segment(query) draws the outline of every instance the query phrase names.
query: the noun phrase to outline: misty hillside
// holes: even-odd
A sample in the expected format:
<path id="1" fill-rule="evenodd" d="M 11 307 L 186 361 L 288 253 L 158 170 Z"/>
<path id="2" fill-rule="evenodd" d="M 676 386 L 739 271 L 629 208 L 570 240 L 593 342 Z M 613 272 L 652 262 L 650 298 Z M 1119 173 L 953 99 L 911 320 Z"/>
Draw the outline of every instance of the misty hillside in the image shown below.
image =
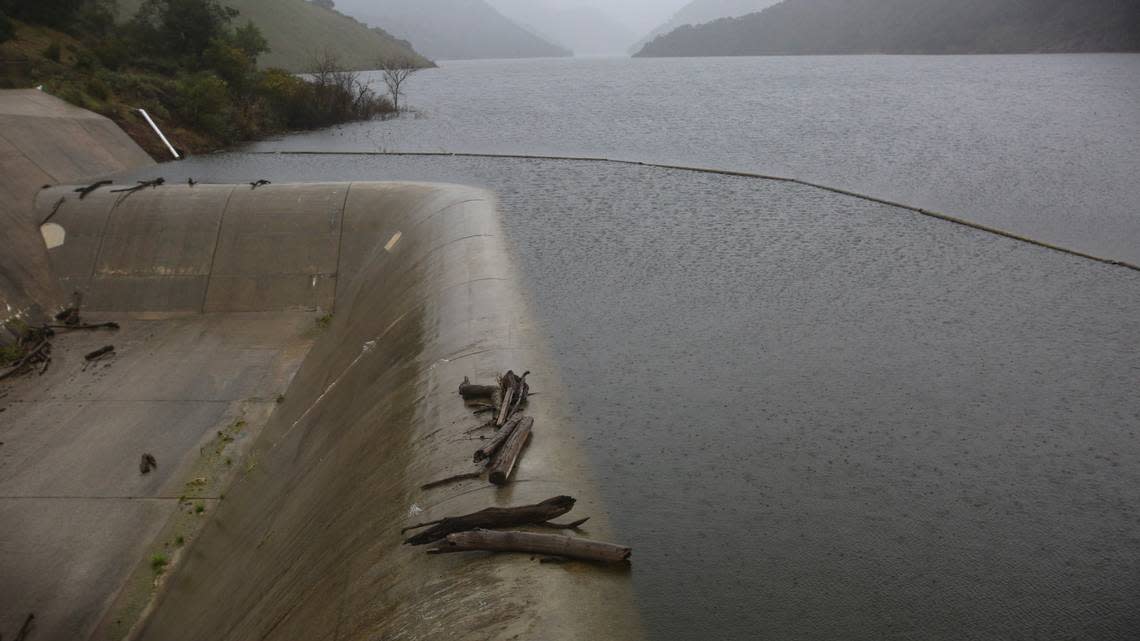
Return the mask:
<path id="1" fill-rule="evenodd" d="M 239 11 L 238 25 L 252 19 L 269 42 L 271 51 L 259 58 L 262 67 L 276 67 L 296 72 L 310 70 L 315 54 L 326 51 L 334 53 L 345 66 L 354 69 L 376 69 L 379 58 L 399 58 L 411 60 L 421 66 L 430 66 L 431 62 L 416 52 L 409 43 L 398 40 L 383 30 L 371 29 L 364 24 L 335 11 L 322 8 L 305 0 L 223 0 L 222 3 Z M 143 0 L 120 0 L 120 17 L 128 18 L 136 13 Z"/>
<path id="2" fill-rule="evenodd" d="M 916 53 L 925 54 L 1140 51 L 1140 0 L 787 0 L 761 12 L 693 27 L 682 27 L 647 44 L 637 56 L 735 56 L 739 55 Z"/>
<path id="3" fill-rule="evenodd" d="M 489 0 L 493 6 L 506 16 L 547 40 L 569 49 L 578 55 L 615 54 L 625 52 L 635 37 L 634 32 L 603 11 L 594 7 L 582 6 L 561 8 L 538 0 Z"/>
<path id="4" fill-rule="evenodd" d="M 342 0 L 337 2 L 338 9 L 371 25 L 379 26 L 398 37 L 411 41 L 417 50 L 434 59 L 518 58 L 569 56 L 570 51 L 549 42 L 505 17 L 484 0 Z"/>
<path id="5" fill-rule="evenodd" d="M 666 22 L 647 35 L 632 48 L 633 52 L 639 51 L 644 45 L 662 35 L 667 34 L 684 25 L 698 25 L 724 18 L 737 17 L 760 11 L 779 2 L 781 0 L 693 0 L 678 11 Z"/>

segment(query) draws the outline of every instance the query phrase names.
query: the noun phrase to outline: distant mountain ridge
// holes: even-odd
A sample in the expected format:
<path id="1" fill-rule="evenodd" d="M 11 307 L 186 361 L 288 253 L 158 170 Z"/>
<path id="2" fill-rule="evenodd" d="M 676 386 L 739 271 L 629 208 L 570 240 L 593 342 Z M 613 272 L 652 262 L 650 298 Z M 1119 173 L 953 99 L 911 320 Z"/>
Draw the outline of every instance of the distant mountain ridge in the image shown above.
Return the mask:
<path id="1" fill-rule="evenodd" d="M 616 54 L 625 52 L 629 44 L 635 37 L 634 32 L 600 9 L 589 6 L 558 7 L 541 0 L 488 0 L 494 7 L 509 18 L 547 40 L 558 45 L 569 49 L 576 55 Z"/>
<path id="2" fill-rule="evenodd" d="M 634 53 L 640 50 L 644 45 L 662 35 L 668 34 L 674 30 L 685 25 L 698 25 L 714 21 L 723 18 L 737 17 L 758 12 L 777 3 L 782 0 L 694 0 L 680 9 L 666 22 L 659 26 L 635 44 L 630 52 Z"/>
<path id="3" fill-rule="evenodd" d="M 338 0 L 337 9 L 374 26 L 378 26 L 400 38 L 408 40 L 421 52 L 434 59 L 522 58 L 529 57 L 559 57 L 572 55 L 569 50 L 549 42 L 507 18 L 484 0 Z"/>
<path id="4" fill-rule="evenodd" d="M 692 27 L 681 27 L 647 44 L 636 56 L 720 56 L 824 54 L 940 54 L 1140 51 L 1140 0 L 896 0 L 786 0 L 760 12 Z"/>

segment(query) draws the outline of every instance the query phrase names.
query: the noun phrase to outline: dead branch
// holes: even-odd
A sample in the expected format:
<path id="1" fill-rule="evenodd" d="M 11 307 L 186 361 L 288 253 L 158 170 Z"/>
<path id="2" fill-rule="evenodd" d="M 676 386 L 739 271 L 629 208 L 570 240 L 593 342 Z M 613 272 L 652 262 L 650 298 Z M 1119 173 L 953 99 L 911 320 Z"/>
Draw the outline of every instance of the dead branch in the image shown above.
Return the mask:
<path id="1" fill-rule="evenodd" d="M 460 481 L 480 478 L 483 472 L 474 472 L 459 474 L 421 485 L 421 490 L 427 490 Z"/>
<path id="2" fill-rule="evenodd" d="M 84 187 L 75 188 L 74 192 L 80 194 L 79 199 L 81 200 L 101 187 L 113 184 L 113 181 L 109 180 L 101 180 Z"/>
<path id="3" fill-rule="evenodd" d="M 451 533 L 435 548 L 428 550 L 429 555 L 470 551 L 513 552 L 561 557 L 593 562 L 616 563 L 627 561 L 632 553 L 631 548 L 605 542 L 567 536 L 514 531 L 480 530 Z"/>
<path id="4" fill-rule="evenodd" d="M 489 478 L 490 482 L 496 485 L 503 485 L 507 484 L 520 456 L 524 446 L 530 437 L 534 421 L 532 417 L 524 417 L 514 429 L 507 439 L 497 451 L 489 466 L 490 473 Z"/>
<path id="5" fill-rule="evenodd" d="M 563 515 L 572 510 L 577 500 L 568 496 L 558 496 L 534 505 L 506 508 L 488 508 L 474 513 L 456 517 L 450 517 L 425 525 L 435 525 L 432 528 L 405 540 L 404 544 L 423 545 L 442 540 L 450 534 L 483 528 L 498 528 L 540 524 Z"/>
<path id="6" fill-rule="evenodd" d="M 165 183 L 165 179 L 161 177 L 152 180 L 142 181 L 138 181 L 138 184 L 132 187 L 113 190 L 109 193 L 119 193 L 130 194 L 148 188 L 157 188 Z"/>
<path id="7" fill-rule="evenodd" d="M 34 622 L 35 618 L 34 614 L 28 614 L 24 622 L 16 636 L 14 641 L 26 641 L 34 626 Z"/>

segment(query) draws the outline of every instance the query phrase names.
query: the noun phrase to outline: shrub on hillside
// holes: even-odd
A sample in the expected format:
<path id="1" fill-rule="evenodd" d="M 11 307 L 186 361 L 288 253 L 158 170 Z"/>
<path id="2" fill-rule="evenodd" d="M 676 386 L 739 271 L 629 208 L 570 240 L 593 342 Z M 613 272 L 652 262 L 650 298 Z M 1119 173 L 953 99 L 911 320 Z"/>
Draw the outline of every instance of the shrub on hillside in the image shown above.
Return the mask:
<path id="1" fill-rule="evenodd" d="M 59 42 L 52 42 L 43 50 L 43 56 L 49 60 L 56 62 L 61 62 L 62 51 Z"/>
<path id="2" fill-rule="evenodd" d="M 6 42 L 14 37 L 15 33 L 15 29 L 14 25 L 8 17 L 2 12 L 0 12 L 0 43 Z"/>
<path id="3" fill-rule="evenodd" d="M 231 116 L 231 97 L 226 82 L 211 72 L 200 72 L 179 79 L 176 83 L 177 94 L 176 105 L 177 111 L 185 121 L 197 127 L 209 135 L 219 139 L 226 139 L 232 131 Z"/>

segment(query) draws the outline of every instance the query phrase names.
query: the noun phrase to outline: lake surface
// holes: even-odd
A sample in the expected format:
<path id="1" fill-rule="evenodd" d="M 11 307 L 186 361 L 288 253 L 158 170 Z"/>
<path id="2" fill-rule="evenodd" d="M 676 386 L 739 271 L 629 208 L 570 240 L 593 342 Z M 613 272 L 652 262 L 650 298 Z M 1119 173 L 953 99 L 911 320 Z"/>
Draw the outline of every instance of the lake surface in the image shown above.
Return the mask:
<path id="1" fill-rule="evenodd" d="M 423 117 L 392 123 L 366 123 L 259 144 L 256 149 L 483 152 L 599 156 L 773 173 L 846 188 L 967 218 L 1109 258 L 1140 262 L 1140 55 L 1060 55 L 1052 56 L 883 56 L 693 59 L 582 59 L 448 62 L 412 77 L 407 100 Z"/>
<path id="2" fill-rule="evenodd" d="M 456 158 L 223 154 L 160 167 L 167 179 L 212 181 L 427 180 L 482 185 L 499 194 L 507 232 L 565 386 L 570 410 L 614 516 L 618 539 L 635 547 L 634 585 L 649 636 L 661 641 L 960 639 L 1135 641 L 1140 618 L 1140 274 L 917 215 L 912 212 L 793 184 L 682 171 L 584 162 Z M 521 363 L 538 383 L 543 365 Z"/>

